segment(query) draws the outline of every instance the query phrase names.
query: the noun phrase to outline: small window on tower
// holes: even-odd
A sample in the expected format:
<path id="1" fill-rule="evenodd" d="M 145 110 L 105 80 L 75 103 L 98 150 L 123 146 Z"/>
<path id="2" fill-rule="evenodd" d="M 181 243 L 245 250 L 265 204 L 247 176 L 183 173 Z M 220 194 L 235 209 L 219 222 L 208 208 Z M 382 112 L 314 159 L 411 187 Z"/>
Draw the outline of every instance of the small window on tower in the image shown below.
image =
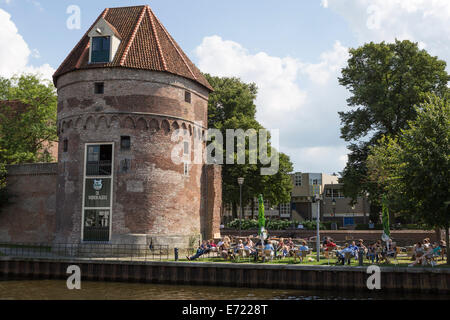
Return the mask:
<path id="1" fill-rule="evenodd" d="M 190 147 L 189 142 L 185 141 L 184 144 L 184 154 L 189 154 L 189 151 Z"/>
<path id="2" fill-rule="evenodd" d="M 189 91 L 185 91 L 185 102 L 190 103 L 191 103 L 191 93 Z"/>
<path id="3" fill-rule="evenodd" d="M 63 152 L 68 152 L 68 139 L 64 139 L 63 144 Z"/>
<path id="4" fill-rule="evenodd" d="M 100 83 L 95 83 L 95 94 L 104 94 L 104 83 L 102 82 Z"/>
<path id="5" fill-rule="evenodd" d="M 129 150 L 131 147 L 131 140 L 130 136 L 122 136 L 121 139 L 121 149 L 124 150 Z"/>
<path id="6" fill-rule="evenodd" d="M 184 163 L 184 175 L 187 176 L 189 175 L 189 165 L 188 163 Z"/>

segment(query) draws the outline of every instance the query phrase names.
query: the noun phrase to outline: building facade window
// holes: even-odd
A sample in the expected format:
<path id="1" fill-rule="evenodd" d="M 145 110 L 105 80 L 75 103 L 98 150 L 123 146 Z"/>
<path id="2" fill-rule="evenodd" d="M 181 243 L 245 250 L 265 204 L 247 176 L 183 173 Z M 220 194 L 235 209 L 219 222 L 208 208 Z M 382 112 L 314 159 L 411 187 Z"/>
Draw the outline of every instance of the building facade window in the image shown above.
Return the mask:
<path id="1" fill-rule="evenodd" d="M 184 163 L 184 174 L 185 176 L 189 176 L 189 165 L 188 163 Z"/>
<path id="2" fill-rule="evenodd" d="M 94 88 L 94 93 L 97 94 L 104 94 L 104 83 L 102 82 L 100 83 L 95 83 Z"/>
<path id="3" fill-rule="evenodd" d="M 302 174 L 300 173 L 296 173 L 294 178 L 295 186 L 301 186 L 302 184 Z"/>
<path id="4" fill-rule="evenodd" d="M 64 139 L 63 144 L 63 152 L 68 152 L 68 139 Z"/>
<path id="5" fill-rule="evenodd" d="M 112 145 L 108 144 L 109 145 L 90 145 L 87 147 L 86 176 L 107 176 L 111 175 L 112 169 Z"/>
<path id="6" fill-rule="evenodd" d="M 326 189 L 325 194 L 326 197 L 331 198 L 344 198 L 344 195 L 342 190 L 340 189 Z"/>
<path id="7" fill-rule="evenodd" d="M 189 154 L 190 145 L 189 142 L 185 141 L 184 144 L 184 154 L 187 155 Z"/>
<path id="8" fill-rule="evenodd" d="M 290 217 L 291 213 L 291 204 L 289 203 L 283 203 L 285 204 L 280 204 L 280 217 L 285 218 L 286 218 Z"/>
<path id="9" fill-rule="evenodd" d="M 131 140 L 130 136 L 122 136 L 121 139 L 121 149 L 124 150 L 130 150 L 131 146 Z"/>
<path id="10" fill-rule="evenodd" d="M 191 103 L 191 92 L 187 91 L 185 91 L 185 102 L 190 103 Z"/>
<path id="11" fill-rule="evenodd" d="M 92 63 L 105 63 L 110 61 L 110 52 L 111 42 L 110 37 L 93 37 L 92 40 L 91 62 Z"/>

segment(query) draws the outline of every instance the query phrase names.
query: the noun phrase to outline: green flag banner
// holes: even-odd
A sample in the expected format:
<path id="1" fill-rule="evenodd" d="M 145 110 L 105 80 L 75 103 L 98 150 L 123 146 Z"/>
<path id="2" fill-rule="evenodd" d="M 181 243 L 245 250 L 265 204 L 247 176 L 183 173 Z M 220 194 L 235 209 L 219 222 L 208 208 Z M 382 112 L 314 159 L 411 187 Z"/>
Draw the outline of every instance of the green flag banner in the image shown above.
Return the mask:
<path id="1" fill-rule="evenodd" d="M 265 226 L 265 222 L 264 207 L 264 202 L 262 194 L 260 194 L 258 198 L 259 208 L 258 223 L 259 235 L 261 235 L 262 231 Z"/>
<path id="2" fill-rule="evenodd" d="M 384 196 L 383 195 L 382 202 L 382 216 L 383 234 L 384 238 L 388 238 L 387 239 L 391 236 L 390 235 L 389 214 L 386 197 Z M 385 241 L 388 241 L 386 240 L 382 239 Z"/>

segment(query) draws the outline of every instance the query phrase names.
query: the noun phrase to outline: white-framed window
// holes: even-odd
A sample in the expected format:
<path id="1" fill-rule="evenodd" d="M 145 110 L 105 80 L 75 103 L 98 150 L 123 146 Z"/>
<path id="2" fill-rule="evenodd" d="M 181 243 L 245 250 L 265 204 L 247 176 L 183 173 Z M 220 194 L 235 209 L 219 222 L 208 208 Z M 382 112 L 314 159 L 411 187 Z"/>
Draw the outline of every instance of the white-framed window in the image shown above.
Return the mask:
<path id="1" fill-rule="evenodd" d="M 300 173 L 295 173 L 294 180 L 295 186 L 301 186 L 302 184 L 302 174 Z"/>
<path id="2" fill-rule="evenodd" d="M 187 155 L 189 154 L 190 146 L 189 142 L 188 141 L 184 141 L 184 147 L 183 151 L 184 149 L 184 154 Z"/>
<path id="3" fill-rule="evenodd" d="M 185 162 L 184 165 L 184 174 L 185 176 L 189 176 L 189 164 Z"/>
<path id="4" fill-rule="evenodd" d="M 289 203 L 282 203 L 284 204 L 280 204 L 280 216 L 283 217 L 290 217 L 291 211 L 291 204 Z"/>
<path id="5" fill-rule="evenodd" d="M 334 189 L 328 188 L 330 189 L 326 189 L 325 194 L 326 192 L 325 196 L 329 198 L 344 198 L 343 190 L 341 189 Z"/>

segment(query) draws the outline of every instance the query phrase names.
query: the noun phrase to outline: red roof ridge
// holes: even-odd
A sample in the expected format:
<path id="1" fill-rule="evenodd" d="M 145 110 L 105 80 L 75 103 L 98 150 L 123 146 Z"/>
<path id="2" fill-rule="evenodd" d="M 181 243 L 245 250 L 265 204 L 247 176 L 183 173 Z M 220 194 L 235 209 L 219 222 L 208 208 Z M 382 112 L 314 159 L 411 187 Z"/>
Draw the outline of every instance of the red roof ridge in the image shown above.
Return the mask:
<path id="1" fill-rule="evenodd" d="M 166 61 L 163 54 L 160 42 L 160 40 L 156 31 L 155 21 L 154 20 L 151 11 L 150 7 L 147 5 L 146 4 L 147 12 L 149 16 L 153 31 L 154 37 L 155 35 L 156 43 L 157 47 L 160 54 L 164 70 L 166 71 L 168 70 Z"/>
<path id="2" fill-rule="evenodd" d="M 120 65 L 123 66 L 123 64 L 124 64 L 128 54 L 130 48 L 135 38 L 140 26 L 146 11 L 146 6 L 143 6 L 143 8 L 132 34 L 129 41 L 126 46 L 122 58 L 121 56 Z"/>
<path id="3" fill-rule="evenodd" d="M 101 16 L 98 17 L 92 25 L 86 32 L 80 40 L 76 45 L 71 51 L 67 57 L 66 57 L 58 68 L 53 75 L 53 77 L 59 73 L 60 69 L 64 66 L 71 56 L 72 54 L 79 46 L 83 41 L 90 31 L 100 19 L 100 18 L 104 18 L 109 10 L 109 8 L 105 8 Z"/>
<path id="4" fill-rule="evenodd" d="M 163 31 L 164 31 L 170 42 L 177 52 L 178 54 L 181 58 L 183 62 L 184 63 L 191 74 L 196 81 L 199 81 L 189 66 L 184 57 L 180 52 L 175 44 L 173 39 L 164 26 L 158 18 L 153 12 L 151 9 L 152 8 L 148 8 L 152 14 L 154 16 L 161 27 Z"/>

